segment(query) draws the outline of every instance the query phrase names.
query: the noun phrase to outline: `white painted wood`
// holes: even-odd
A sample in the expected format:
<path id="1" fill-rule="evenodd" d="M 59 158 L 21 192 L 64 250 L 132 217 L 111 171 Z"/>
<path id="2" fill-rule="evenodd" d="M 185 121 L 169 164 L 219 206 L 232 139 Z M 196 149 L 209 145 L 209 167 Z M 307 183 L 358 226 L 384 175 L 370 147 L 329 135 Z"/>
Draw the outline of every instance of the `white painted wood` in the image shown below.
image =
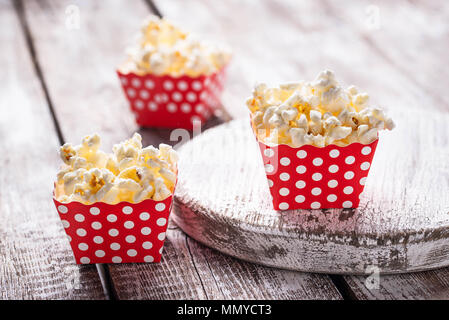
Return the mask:
<path id="1" fill-rule="evenodd" d="M 224 253 L 252 262 L 294 270 L 340 274 L 364 274 L 368 267 L 377 266 L 382 273 L 398 273 L 432 269 L 449 265 L 449 182 L 447 177 L 449 168 L 447 149 L 449 114 L 436 112 L 426 115 L 428 121 L 425 125 L 420 119 L 426 114 L 422 111 L 411 111 L 400 119 L 396 130 L 382 135 L 373 162 L 359 209 L 302 210 L 279 212 L 273 210 L 261 158 L 247 119 L 235 120 L 227 124 L 211 129 L 180 148 L 181 159 L 179 181 L 176 193 L 173 219 L 188 235 L 203 243 Z M 409 127 L 418 129 L 410 132 Z"/>

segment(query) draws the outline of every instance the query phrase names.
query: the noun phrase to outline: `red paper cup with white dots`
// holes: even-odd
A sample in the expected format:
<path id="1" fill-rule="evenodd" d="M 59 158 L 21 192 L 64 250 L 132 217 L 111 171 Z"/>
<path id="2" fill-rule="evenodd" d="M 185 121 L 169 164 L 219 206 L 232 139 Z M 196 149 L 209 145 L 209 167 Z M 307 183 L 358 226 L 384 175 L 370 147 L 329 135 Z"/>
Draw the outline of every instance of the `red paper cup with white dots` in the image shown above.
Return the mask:
<path id="1" fill-rule="evenodd" d="M 53 198 L 57 210 L 73 251 L 77 265 L 78 264 L 115 263 L 160 262 L 165 238 L 169 215 L 172 203 L 172 195 L 163 201 L 157 201 L 150 199 L 137 203 L 122 202 L 113 205 L 100 202 L 88 205 L 77 202 L 62 203 Z"/>
<path id="2" fill-rule="evenodd" d="M 137 124 L 144 127 L 157 127 L 193 129 L 193 122 L 199 122 L 202 124 L 208 120 L 215 111 L 221 107 L 220 97 L 222 92 L 225 78 L 225 68 L 222 68 L 219 72 L 208 75 L 203 75 L 196 77 L 183 76 L 175 77 L 168 75 L 155 75 L 151 74 L 139 75 L 132 73 L 124 73 L 117 71 L 119 77 L 126 96 L 130 104 L 131 109 L 135 115 Z"/>
<path id="3" fill-rule="evenodd" d="M 337 208 L 354 208 L 358 207 L 360 199 L 376 148 L 378 139 L 367 145 L 353 143 L 347 146 L 341 147 L 334 145 L 329 145 L 321 148 L 310 145 L 294 148 L 284 144 L 270 146 L 258 141 L 275 210 L 312 209 Z"/>

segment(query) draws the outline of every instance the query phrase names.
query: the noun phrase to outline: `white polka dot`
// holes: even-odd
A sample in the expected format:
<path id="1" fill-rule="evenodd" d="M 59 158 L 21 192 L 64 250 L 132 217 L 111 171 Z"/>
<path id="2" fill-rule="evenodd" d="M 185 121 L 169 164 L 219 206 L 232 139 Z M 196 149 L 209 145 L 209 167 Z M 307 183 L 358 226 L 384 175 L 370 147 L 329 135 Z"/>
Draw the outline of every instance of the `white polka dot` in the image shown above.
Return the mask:
<path id="1" fill-rule="evenodd" d="M 134 223 L 131 221 L 127 221 L 124 223 L 124 227 L 127 229 L 132 229 L 134 227 Z"/>
<path id="2" fill-rule="evenodd" d="M 323 159 L 318 157 L 314 159 L 313 158 L 313 163 L 315 166 L 319 166 L 323 164 Z"/>
<path id="3" fill-rule="evenodd" d="M 117 216 L 113 214 L 109 214 L 107 217 L 107 220 L 110 222 L 116 222 L 117 220 Z"/>
<path id="4" fill-rule="evenodd" d="M 156 222 L 158 226 L 162 226 L 166 225 L 167 221 L 165 218 L 158 218 Z"/>
<path id="5" fill-rule="evenodd" d="M 70 243 L 72 240 L 71 236 L 67 235 L 67 239 L 68 239 Z"/>
<path id="6" fill-rule="evenodd" d="M 171 103 L 167 104 L 167 110 L 171 113 L 173 113 L 177 111 L 177 105 L 174 103 Z"/>
<path id="7" fill-rule="evenodd" d="M 77 222 L 83 222 L 85 219 L 84 215 L 80 214 L 76 214 L 74 217 Z"/>
<path id="8" fill-rule="evenodd" d="M 364 147 L 363 147 L 361 151 L 361 152 L 363 155 L 367 155 L 371 153 L 372 149 L 368 146 Z"/>
<path id="9" fill-rule="evenodd" d="M 182 94 L 178 92 L 174 92 L 172 95 L 172 99 L 177 102 L 181 101 L 182 99 Z"/>
<path id="10" fill-rule="evenodd" d="M 265 149 L 264 151 L 264 155 L 268 157 L 272 157 L 275 153 L 272 149 Z"/>
<path id="11" fill-rule="evenodd" d="M 285 157 L 281 158 L 280 161 L 281 165 L 286 166 L 290 164 L 291 162 L 289 158 Z"/>
<path id="12" fill-rule="evenodd" d="M 297 173 L 302 174 L 306 172 L 306 167 L 301 165 L 296 168 Z"/>
<path id="13" fill-rule="evenodd" d="M 338 157 L 340 153 L 337 149 L 334 149 L 330 151 L 329 154 L 330 157 L 334 158 Z"/>
<path id="14" fill-rule="evenodd" d="M 343 203 L 343 208 L 351 208 L 352 206 L 352 202 L 350 201 L 346 201 L 344 202 Z"/>
<path id="15" fill-rule="evenodd" d="M 149 227 L 145 227 L 141 229 L 141 233 L 144 235 L 149 235 L 151 233 L 151 229 Z"/>
<path id="16" fill-rule="evenodd" d="M 113 237 L 117 236 L 119 233 L 120 232 L 116 229 L 110 229 L 108 232 L 109 235 Z"/>
<path id="17" fill-rule="evenodd" d="M 127 91 L 129 97 L 135 97 L 136 95 L 136 91 L 134 89 L 130 88 L 128 88 Z"/>
<path id="18" fill-rule="evenodd" d="M 58 211 L 63 214 L 67 213 L 68 212 L 68 208 L 67 207 L 63 205 L 59 205 L 58 207 Z"/>
<path id="19" fill-rule="evenodd" d="M 70 223 L 69 222 L 65 220 L 61 220 L 62 222 L 63 227 L 67 229 L 68 228 L 70 227 Z"/>
<path id="20" fill-rule="evenodd" d="M 145 87 L 146 87 L 150 89 L 154 88 L 154 82 L 151 80 L 146 80 L 145 83 Z"/>
<path id="21" fill-rule="evenodd" d="M 365 185 L 366 181 L 366 177 L 362 177 L 364 178 L 361 178 L 359 182 L 361 186 L 362 185 Z"/>
<path id="22" fill-rule="evenodd" d="M 316 187 L 312 189 L 311 192 L 313 195 L 318 195 L 322 193 L 320 192 L 322 192 L 320 188 Z"/>
<path id="23" fill-rule="evenodd" d="M 82 251 L 87 251 L 89 247 L 88 246 L 86 243 L 80 243 L 78 246 L 78 248 Z"/>
<path id="24" fill-rule="evenodd" d="M 155 207 L 156 211 L 160 212 L 165 210 L 166 206 L 164 203 L 157 203 Z"/>
<path id="25" fill-rule="evenodd" d="M 301 159 L 305 158 L 307 156 L 307 152 L 303 150 L 299 150 L 297 153 L 297 157 Z"/>
<path id="26" fill-rule="evenodd" d="M 113 250 L 119 250 L 121 246 L 119 245 L 121 244 L 117 243 L 113 242 L 115 243 L 111 243 L 110 248 Z"/>
<path id="27" fill-rule="evenodd" d="M 354 172 L 352 171 L 346 171 L 344 175 L 345 179 L 349 180 L 353 178 L 354 176 Z"/>
<path id="28" fill-rule="evenodd" d="M 120 263 L 122 262 L 122 258 L 118 256 L 114 256 L 112 259 L 112 262 L 115 263 Z"/>
<path id="29" fill-rule="evenodd" d="M 315 181 L 320 181 L 322 178 L 322 174 L 317 172 L 318 173 L 314 173 L 312 176 L 312 179 Z"/>
<path id="30" fill-rule="evenodd" d="M 306 183 L 302 180 L 298 180 L 295 185 L 296 185 L 297 188 L 300 189 L 304 188 L 306 185 Z"/>
<path id="31" fill-rule="evenodd" d="M 120 77 L 120 80 L 123 85 L 126 85 L 128 82 L 127 78 L 123 77 Z"/>
<path id="32" fill-rule="evenodd" d="M 191 110 L 192 109 L 190 104 L 188 103 L 183 103 L 181 106 L 181 111 L 185 113 L 189 113 Z"/>
<path id="33" fill-rule="evenodd" d="M 140 110 L 142 110 L 144 107 L 144 103 L 140 100 L 136 100 L 135 103 L 136 108 Z"/>
<path id="34" fill-rule="evenodd" d="M 165 232 L 161 232 L 162 233 L 159 233 L 158 238 L 161 242 L 162 241 L 165 239 L 166 236 L 166 233 Z"/>
<path id="35" fill-rule="evenodd" d="M 302 195 L 298 195 L 295 197 L 295 201 L 298 203 L 303 203 L 305 201 L 305 197 Z"/>
<path id="36" fill-rule="evenodd" d="M 197 97 L 197 95 L 193 92 L 189 92 L 186 97 L 187 101 L 193 102 L 196 101 Z"/>
<path id="37" fill-rule="evenodd" d="M 133 249 L 131 249 L 127 251 L 127 255 L 131 257 L 133 257 L 137 255 L 137 251 Z"/>
<path id="38" fill-rule="evenodd" d="M 142 243 L 142 247 L 145 249 L 150 249 L 154 246 L 153 245 L 151 242 L 147 241 L 146 241 Z"/>
<path id="39" fill-rule="evenodd" d="M 271 173 L 275 170 L 274 169 L 273 165 L 269 164 L 266 164 L 265 166 L 265 170 L 267 173 Z"/>
<path id="40" fill-rule="evenodd" d="M 177 85 L 178 89 L 182 91 L 183 91 L 187 90 L 188 86 L 188 84 L 184 81 L 179 81 Z"/>
<path id="41" fill-rule="evenodd" d="M 77 235 L 82 237 L 86 236 L 87 232 L 85 229 L 81 228 L 79 228 L 79 230 L 78 228 L 76 232 L 77 234 Z"/>
<path id="42" fill-rule="evenodd" d="M 101 223 L 96 221 L 97 222 L 93 222 L 91 225 L 92 228 L 96 230 L 98 230 L 102 228 L 102 227 Z"/>
<path id="43" fill-rule="evenodd" d="M 273 183 L 274 184 L 272 180 L 271 179 L 267 179 L 268 181 L 269 186 L 270 188 L 273 187 Z"/>
<path id="44" fill-rule="evenodd" d="M 203 113 L 205 110 L 204 105 L 200 103 L 201 104 L 197 104 L 195 107 L 195 111 L 198 113 Z"/>
<path id="45" fill-rule="evenodd" d="M 351 194 L 353 192 L 353 188 L 350 186 L 348 186 L 344 188 L 343 191 L 345 194 Z"/>
<path id="46" fill-rule="evenodd" d="M 194 81 L 192 84 L 192 88 L 197 91 L 201 90 L 202 88 L 202 84 L 198 81 Z"/>
<path id="47" fill-rule="evenodd" d="M 368 170 L 370 166 L 370 163 L 368 162 L 363 162 L 360 166 L 361 169 L 364 170 Z"/>
<path id="48" fill-rule="evenodd" d="M 279 190 L 279 194 L 282 196 L 287 196 L 290 192 L 288 188 L 282 188 Z"/>
<path id="49" fill-rule="evenodd" d="M 148 105 L 148 109 L 152 111 L 156 111 L 158 108 L 157 104 L 154 102 L 149 102 Z"/>
<path id="50" fill-rule="evenodd" d="M 159 250 L 159 252 L 161 255 L 163 251 L 163 247 L 162 246 Z"/>
<path id="51" fill-rule="evenodd" d="M 154 260 L 154 258 L 152 256 L 148 255 L 149 256 L 145 256 L 144 259 L 145 262 L 153 262 Z"/>
<path id="52" fill-rule="evenodd" d="M 89 212 L 93 215 L 98 215 L 100 213 L 100 209 L 96 207 L 91 207 L 93 208 L 90 208 Z"/>
<path id="53" fill-rule="evenodd" d="M 335 194 L 331 194 L 327 196 L 327 200 L 330 202 L 335 202 L 337 200 L 337 196 Z"/>
<path id="54" fill-rule="evenodd" d="M 353 156 L 349 156 L 345 158 L 345 163 L 348 164 L 353 164 L 355 161 L 355 157 Z"/>
<path id="55" fill-rule="evenodd" d="M 84 264 L 88 264 L 90 263 L 90 259 L 87 257 L 82 257 L 80 260 L 81 263 Z"/>
<path id="56" fill-rule="evenodd" d="M 338 165 L 334 165 L 336 164 L 329 166 L 328 170 L 330 171 L 328 172 L 335 173 L 339 170 L 339 169 Z"/>
<path id="57" fill-rule="evenodd" d="M 133 81 L 131 82 L 132 86 L 137 87 L 139 87 L 141 85 L 141 81 L 139 79 L 135 78 L 131 80 Z"/>
<path id="58" fill-rule="evenodd" d="M 280 180 L 284 181 L 288 181 L 290 179 L 290 175 L 288 173 L 284 172 L 285 173 L 281 173 L 279 177 L 280 177 Z"/>
<path id="59" fill-rule="evenodd" d="M 93 239 L 94 242 L 98 244 L 104 243 L 102 242 L 104 241 L 103 237 L 99 236 L 95 236 Z"/>
<path id="60" fill-rule="evenodd" d="M 142 212 L 139 216 L 139 218 L 143 221 L 145 221 L 149 219 L 150 218 L 150 214 L 147 212 Z"/>
<path id="61" fill-rule="evenodd" d="M 282 210 L 287 210 L 289 207 L 288 203 L 284 202 L 283 202 L 279 204 L 279 209 Z"/>
<path id="62" fill-rule="evenodd" d="M 337 180 L 332 179 L 334 180 L 329 180 L 328 182 L 328 186 L 331 188 L 335 188 L 338 184 Z"/>
<path id="63" fill-rule="evenodd" d="M 128 206 L 124 206 L 126 207 L 123 207 L 122 212 L 125 214 L 131 214 L 133 211 L 132 207 Z"/>
<path id="64" fill-rule="evenodd" d="M 125 241 L 129 243 L 134 243 L 136 241 L 136 237 L 132 235 L 128 235 L 127 237 L 126 235 Z"/>
<path id="65" fill-rule="evenodd" d="M 150 95 L 148 91 L 146 90 L 141 90 L 140 93 L 140 97 L 145 100 L 149 98 Z"/>
<path id="66" fill-rule="evenodd" d="M 167 81 L 164 81 L 163 86 L 165 90 L 172 90 L 174 87 L 173 83 L 169 80 L 165 80 Z"/>
<path id="67" fill-rule="evenodd" d="M 98 258 L 99 256 L 100 258 L 105 256 L 105 252 L 102 250 L 97 250 L 96 252 L 95 250 L 95 254 Z"/>
<path id="68" fill-rule="evenodd" d="M 321 206 L 322 205 L 318 202 L 312 202 L 311 204 L 311 208 L 314 209 L 319 209 Z"/>

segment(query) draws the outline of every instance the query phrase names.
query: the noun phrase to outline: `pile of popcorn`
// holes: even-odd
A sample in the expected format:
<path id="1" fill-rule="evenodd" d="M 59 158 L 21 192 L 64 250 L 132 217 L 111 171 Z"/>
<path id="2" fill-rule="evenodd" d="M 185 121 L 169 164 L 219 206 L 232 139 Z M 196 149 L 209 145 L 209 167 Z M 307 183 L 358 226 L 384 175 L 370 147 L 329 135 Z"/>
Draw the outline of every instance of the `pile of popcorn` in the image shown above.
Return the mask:
<path id="1" fill-rule="evenodd" d="M 392 130 L 395 125 L 391 118 L 387 117 L 381 109 L 367 106 L 369 97 L 366 93 L 360 92 L 354 85 L 345 89 L 338 84 L 332 71 L 326 70 L 319 74 L 315 80 L 310 82 L 287 83 L 274 88 L 268 88 L 266 84 L 258 84 L 253 91 L 253 96 L 247 99 L 246 103 L 251 112 L 253 126 L 259 140 L 268 144 L 286 144 L 296 148 L 308 144 L 321 147 L 331 144 L 343 146 L 356 142 L 364 144 L 369 144 L 378 138 L 378 131 L 385 129 Z"/>
<path id="2" fill-rule="evenodd" d="M 99 201 L 111 204 L 115 204 L 122 201 L 136 203 L 146 199 L 152 199 L 158 201 L 163 200 L 170 196 L 173 192 L 177 177 L 177 166 L 178 156 L 171 146 L 164 144 L 160 144 L 158 149 L 152 146 L 142 148 L 142 137 L 136 132 L 132 138 L 119 144 L 113 145 L 113 154 L 108 154 L 100 150 L 100 137 L 96 134 L 84 137 L 81 145 L 73 146 L 67 142 L 60 149 L 60 156 L 64 163 L 57 175 L 55 194 L 58 201 L 63 202 L 77 201 L 86 204 L 91 204 Z"/>
<path id="3" fill-rule="evenodd" d="M 226 47 L 198 40 L 192 35 L 185 32 L 165 19 L 161 19 L 156 16 L 150 16 L 144 23 L 138 38 L 137 45 L 128 49 L 129 60 L 122 68 L 123 73 L 132 72 L 139 74 L 143 74 L 150 73 L 158 75 L 168 75 L 175 76 L 186 75 L 194 77 L 200 75 L 208 75 L 218 71 L 228 63 L 231 57 L 230 50 Z"/>

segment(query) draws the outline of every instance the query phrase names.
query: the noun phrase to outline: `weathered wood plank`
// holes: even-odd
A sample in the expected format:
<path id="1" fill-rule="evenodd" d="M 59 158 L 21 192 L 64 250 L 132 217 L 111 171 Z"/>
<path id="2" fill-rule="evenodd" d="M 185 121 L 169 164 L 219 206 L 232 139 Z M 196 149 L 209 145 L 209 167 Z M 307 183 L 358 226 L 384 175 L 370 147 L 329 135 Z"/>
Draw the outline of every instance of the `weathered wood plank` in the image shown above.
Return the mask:
<path id="1" fill-rule="evenodd" d="M 104 299 L 104 293 L 95 266 L 78 267 L 73 259 L 69 244 L 52 201 L 51 191 L 57 163 L 57 150 L 59 143 L 41 85 L 33 67 L 32 61 L 20 23 L 11 1 L 0 0 L 0 61 L 2 85 L 0 89 L 0 167 L 0 299 Z"/>
<path id="2" fill-rule="evenodd" d="M 137 129 L 113 70 L 123 58 L 124 48 L 138 28 L 142 19 L 150 12 L 143 2 L 126 3 L 118 1 L 110 1 L 104 6 L 95 2 L 67 1 L 29 1 L 25 3 L 27 18 L 31 26 L 39 60 L 45 73 L 45 77 L 63 133 L 68 141 L 76 141 L 86 134 L 97 130 L 104 138 L 104 148 L 110 148 L 112 144 L 124 139 L 137 130 L 144 136 L 144 144 L 162 142 L 167 142 L 170 130 Z M 210 271 L 204 259 L 197 260 L 196 254 L 192 254 L 192 244 L 178 228 L 169 227 L 162 264 L 109 265 L 109 271 L 119 299 L 138 299 L 142 298 L 157 299 L 210 299 L 222 297 L 214 278 L 214 272 L 219 273 L 224 271 L 214 270 Z M 299 274 L 292 276 L 295 287 L 290 286 L 282 293 L 282 297 L 320 297 L 339 298 L 328 277 Z M 65 9 L 70 4 L 78 5 L 81 21 L 80 29 L 67 30 L 64 23 Z M 225 271 L 239 278 L 252 279 L 245 268 L 237 268 Z M 242 296 L 256 298 L 261 297 L 259 290 L 255 290 L 251 283 L 246 289 L 242 287 Z M 313 289 L 309 288 L 315 280 L 319 284 Z M 217 254 L 216 259 L 220 259 L 223 255 Z M 39 28 L 44 31 L 33 32 Z M 242 262 L 234 261 L 237 265 Z"/>
<path id="3" fill-rule="evenodd" d="M 439 270 L 407 274 L 384 276 L 379 276 L 378 287 L 376 284 L 377 279 L 373 281 L 373 275 L 369 275 L 365 277 L 346 276 L 344 277 L 357 299 L 368 299 L 389 300 L 393 299 L 408 300 L 420 300 L 424 299 L 441 300 L 449 300 L 449 268 Z"/>

